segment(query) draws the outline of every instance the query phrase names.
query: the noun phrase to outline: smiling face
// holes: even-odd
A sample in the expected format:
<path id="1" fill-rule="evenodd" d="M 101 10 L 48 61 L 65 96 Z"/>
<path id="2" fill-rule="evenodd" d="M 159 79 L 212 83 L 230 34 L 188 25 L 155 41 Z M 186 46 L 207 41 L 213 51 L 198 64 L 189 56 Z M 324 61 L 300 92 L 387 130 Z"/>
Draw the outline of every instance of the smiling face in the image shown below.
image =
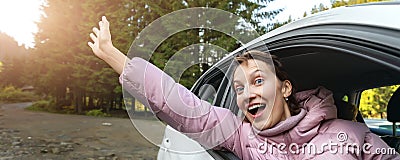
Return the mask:
<path id="1" fill-rule="evenodd" d="M 249 60 L 242 62 L 237 68 L 234 73 L 234 89 L 236 93 L 237 103 L 239 107 L 253 126 L 259 130 L 269 129 L 279 122 L 282 121 L 291 116 L 288 106 L 285 100 L 286 97 L 290 96 L 291 92 L 291 84 L 289 80 L 280 81 L 272 70 L 272 68 L 266 63 L 260 60 L 254 59 L 249 59 Z"/>

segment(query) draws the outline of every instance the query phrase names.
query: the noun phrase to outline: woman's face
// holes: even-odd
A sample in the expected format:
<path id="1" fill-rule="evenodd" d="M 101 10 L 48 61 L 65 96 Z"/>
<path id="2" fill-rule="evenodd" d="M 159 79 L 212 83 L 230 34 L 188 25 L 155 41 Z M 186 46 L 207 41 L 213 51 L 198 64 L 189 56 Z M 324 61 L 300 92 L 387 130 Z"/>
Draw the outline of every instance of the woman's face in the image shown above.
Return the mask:
<path id="1" fill-rule="evenodd" d="M 239 65 L 234 74 L 234 88 L 237 98 L 237 103 L 239 107 L 253 126 L 258 129 L 262 130 L 270 128 L 279 122 L 291 116 L 284 98 L 287 97 L 291 94 L 291 85 L 289 81 L 285 80 L 284 82 L 280 81 L 267 63 L 259 60 L 251 59 Z M 287 85 L 290 85 L 288 88 Z"/>

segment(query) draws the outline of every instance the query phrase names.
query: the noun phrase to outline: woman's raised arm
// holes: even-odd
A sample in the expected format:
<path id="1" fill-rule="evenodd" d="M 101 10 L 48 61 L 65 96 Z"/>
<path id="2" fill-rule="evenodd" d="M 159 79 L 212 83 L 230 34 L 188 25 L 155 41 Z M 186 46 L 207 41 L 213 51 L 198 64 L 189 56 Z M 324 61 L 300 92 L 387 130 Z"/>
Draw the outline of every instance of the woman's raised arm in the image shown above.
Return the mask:
<path id="1" fill-rule="evenodd" d="M 124 54 L 114 47 L 111 40 L 111 36 L 109 27 L 109 23 L 104 15 L 99 23 L 99 29 L 96 27 L 93 28 L 93 33 L 90 33 L 90 36 L 93 41 L 94 42 L 88 42 L 88 44 L 91 48 L 95 55 L 106 62 L 107 63 L 119 74 L 121 74 L 123 70 L 125 62 L 127 58 Z"/>
<path id="2" fill-rule="evenodd" d="M 214 107 L 209 103 L 200 99 L 195 95 L 183 86 L 175 82 L 171 77 L 155 66 L 142 58 L 135 57 L 130 60 L 124 65 L 128 58 L 122 53 L 114 47 L 111 41 L 111 36 L 107 19 L 103 16 L 99 24 L 100 29 L 94 27 L 90 36 L 93 42 L 87 42 L 92 49 L 95 55 L 109 64 L 114 70 L 120 74 L 120 82 L 125 90 L 146 106 L 151 108 L 158 118 L 166 122 L 172 127 L 199 142 L 204 146 L 213 147 L 219 145 L 232 150 L 235 138 L 238 134 L 237 128 L 241 125 L 241 120 L 237 117 L 228 109 L 218 107 Z"/>

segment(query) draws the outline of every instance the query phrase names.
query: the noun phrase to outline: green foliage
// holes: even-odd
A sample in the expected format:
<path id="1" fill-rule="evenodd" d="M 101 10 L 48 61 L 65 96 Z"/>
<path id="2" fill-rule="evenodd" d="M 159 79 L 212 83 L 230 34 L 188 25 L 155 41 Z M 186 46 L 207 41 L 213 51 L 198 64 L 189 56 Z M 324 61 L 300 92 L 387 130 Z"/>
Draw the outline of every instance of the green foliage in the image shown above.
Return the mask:
<path id="1" fill-rule="evenodd" d="M 62 106 L 61 109 L 61 113 L 71 114 L 75 114 L 76 113 L 75 110 L 75 106 L 71 106 L 73 105 L 69 106 Z M 58 112 L 60 112 L 59 110 Z"/>
<path id="2" fill-rule="evenodd" d="M 307 17 L 307 13 L 306 10 L 303 14 L 303 17 Z"/>
<path id="3" fill-rule="evenodd" d="M 334 8 L 344 6 L 348 6 L 360 4 L 375 2 L 387 1 L 389 0 L 335 0 L 330 2 L 332 2 L 331 8 Z M 329 9 L 329 7 L 325 6 L 321 3 L 320 2 L 319 6 L 316 5 L 312 8 L 311 13 L 312 14 L 318 13 L 319 12 L 324 11 Z M 308 16 L 307 15 L 306 11 L 303 16 L 304 17 Z"/>
<path id="4" fill-rule="evenodd" d="M 311 11 L 311 14 L 313 14 L 323 11 L 330 9 L 329 8 L 325 6 L 321 3 L 320 3 L 318 7 L 315 5 L 314 6 Z"/>
<path id="5" fill-rule="evenodd" d="M 25 92 L 18 88 L 16 88 L 13 86 L 8 86 L 3 88 L 0 91 L 0 102 L 10 103 L 21 102 L 31 102 L 36 100 L 40 98 L 32 92 Z"/>
<path id="6" fill-rule="evenodd" d="M 4 33 L 0 32 L 0 83 L 0 87 L 11 85 L 21 87 L 27 82 L 27 78 L 28 73 L 27 68 L 28 70 L 27 64 L 28 50 L 23 46 L 19 46 L 16 40 L 10 36 Z"/>
<path id="7" fill-rule="evenodd" d="M 75 110 L 75 106 L 66 106 L 58 107 L 56 103 L 55 105 L 54 99 L 53 101 L 50 97 L 50 100 L 40 100 L 35 102 L 30 106 L 26 108 L 27 110 L 36 111 L 48 112 L 55 113 L 62 113 L 71 114 L 76 113 Z"/>
<path id="8" fill-rule="evenodd" d="M 174 76 L 175 80 L 186 87 L 191 88 L 195 81 L 213 64 L 221 59 L 228 53 L 236 49 L 241 45 L 237 40 L 230 36 L 217 31 L 205 28 L 196 28 L 179 32 L 169 37 L 160 44 L 148 45 L 146 46 L 159 46 L 155 51 L 150 60 L 154 64 L 161 69 L 165 69 L 166 65 L 171 62 L 171 58 L 181 51 L 187 49 L 188 46 L 202 44 L 202 46 L 213 45 L 220 47 L 225 50 L 220 50 L 212 48 L 206 49 L 193 49 L 193 54 L 185 54 L 180 57 L 182 59 L 174 61 L 174 65 L 167 69 L 167 73 Z M 141 15 L 152 14 L 151 18 L 155 19 L 175 10 L 193 7 L 205 7 L 221 9 L 232 13 L 241 17 L 249 23 L 257 30 L 260 35 L 268 31 L 265 26 L 260 25 L 262 19 L 271 19 L 282 10 L 267 12 L 259 11 L 268 5 L 263 3 L 272 2 L 270 1 L 259 1 L 260 3 L 245 0 L 239 1 L 224 0 L 222 1 L 210 0 L 208 1 L 184 1 L 187 3 L 180 3 L 164 1 L 159 3 L 143 2 L 149 8 L 138 8 L 139 10 L 144 9 L 143 11 L 137 13 L 137 17 L 142 17 Z M 232 30 L 233 33 L 244 33 L 248 32 L 239 21 L 234 20 L 222 25 L 224 28 Z M 176 26 L 186 26 L 185 21 L 167 20 L 163 20 L 160 30 L 170 31 L 176 29 Z M 198 14 L 199 18 L 205 17 L 211 23 L 215 20 L 225 19 L 229 17 L 219 17 L 219 15 L 210 16 L 205 14 Z M 151 36 L 145 37 L 143 41 L 149 43 L 156 42 L 160 39 L 165 37 L 158 36 L 157 34 L 151 34 Z M 188 66 L 185 62 L 194 62 L 203 62 L 200 64 L 193 64 Z M 262 24 L 267 26 L 273 24 Z M 252 39 L 257 37 L 255 34 Z M 216 24 L 210 24 L 211 27 Z M 185 72 L 181 73 L 183 68 Z M 137 22 L 133 21 L 134 25 Z M 153 22 L 151 20 L 147 22 Z M 252 37 L 250 35 L 246 37 Z"/>
<path id="9" fill-rule="evenodd" d="M 363 91 L 361 97 L 360 104 L 360 108 L 359 108 L 363 117 L 368 118 L 379 118 L 381 119 L 386 118 L 386 113 L 387 105 L 392 95 L 400 85 L 394 85 L 392 86 L 382 87 L 370 89 Z"/>
<path id="10" fill-rule="evenodd" d="M 290 15 L 288 19 L 289 20 L 282 22 L 275 21 L 277 22 L 275 22 L 270 30 L 271 31 L 280 27 L 287 24 L 291 23 L 293 21 Z M 306 12 L 305 13 L 306 15 Z"/>
<path id="11" fill-rule="evenodd" d="M 91 116 L 102 117 L 111 116 L 108 114 L 103 112 L 102 109 L 94 109 L 92 110 L 91 110 L 87 112 L 86 113 L 87 116 Z"/>
<path id="12" fill-rule="evenodd" d="M 359 4 L 368 3 L 375 2 L 388 1 L 386 0 L 345 0 L 347 1 L 343 0 L 337 0 L 332 4 L 332 8 L 340 7 L 341 6 L 349 6 Z"/>
<path id="13" fill-rule="evenodd" d="M 30 106 L 26 108 L 27 110 L 36 111 L 42 111 L 49 112 L 51 109 L 52 111 L 51 106 L 51 102 L 46 100 L 39 100 L 41 101 L 37 101 Z"/>

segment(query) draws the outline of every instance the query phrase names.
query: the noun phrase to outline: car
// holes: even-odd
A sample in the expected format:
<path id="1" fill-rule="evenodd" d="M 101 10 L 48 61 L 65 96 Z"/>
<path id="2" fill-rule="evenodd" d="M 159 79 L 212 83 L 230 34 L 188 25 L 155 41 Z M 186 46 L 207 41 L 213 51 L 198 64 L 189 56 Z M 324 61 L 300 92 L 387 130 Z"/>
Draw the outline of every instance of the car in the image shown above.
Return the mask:
<path id="1" fill-rule="evenodd" d="M 257 38 L 234 51 L 215 64 L 198 79 L 191 91 L 204 100 L 211 100 L 213 105 L 229 109 L 238 116 L 242 114 L 236 105 L 233 95 L 230 78 L 232 73 L 231 64 L 235 56 L 242 53 L 246 50 L 259 50 L 279 56 L 290 76 L 291 75 L 298 87 L 298 91 L 306 90 L 322 86 L 332 91 L 339 98 L 346 96 L 349 102 L 359 108 L 361 92 L 367 89 L 384 86 L 396 85 L 400 84 L 400 23 L 397 19 L 397 15 L 400 15 L 400 2 L 385 2 L 335 8 L 290 23 Z M 211 150 L 205 150 L 191 154 L 183 154 L 181 158 L 177 152 L 171 152 L 167 149 L 175 146 L 170 144 L 182 145 L 186 148 L 202 149 L 200 145 L 168 126 L 165 132 L 164 139 L 159 152 L 159 159 L 169 159 L 168 156 L 174 155 L 174 159 L 184 158 L 199 159 L 239 159 L 233 154 L 227 151 Z M 395 141 L 391 146 L 399 152 L 400 140 L 387 132 L 388 128 L 376 127 L 372 124 L 367 126 L 371 127 L 371 131 L 381 136 L 388 136 L 391 141 Z M 400 117 L 399 107 L 387 115 Z M 358 113 L 357 121 L 361 123 L 370 122 L 365 120 Z M 396 127 L 396 122 L 386 124 Z"/>

